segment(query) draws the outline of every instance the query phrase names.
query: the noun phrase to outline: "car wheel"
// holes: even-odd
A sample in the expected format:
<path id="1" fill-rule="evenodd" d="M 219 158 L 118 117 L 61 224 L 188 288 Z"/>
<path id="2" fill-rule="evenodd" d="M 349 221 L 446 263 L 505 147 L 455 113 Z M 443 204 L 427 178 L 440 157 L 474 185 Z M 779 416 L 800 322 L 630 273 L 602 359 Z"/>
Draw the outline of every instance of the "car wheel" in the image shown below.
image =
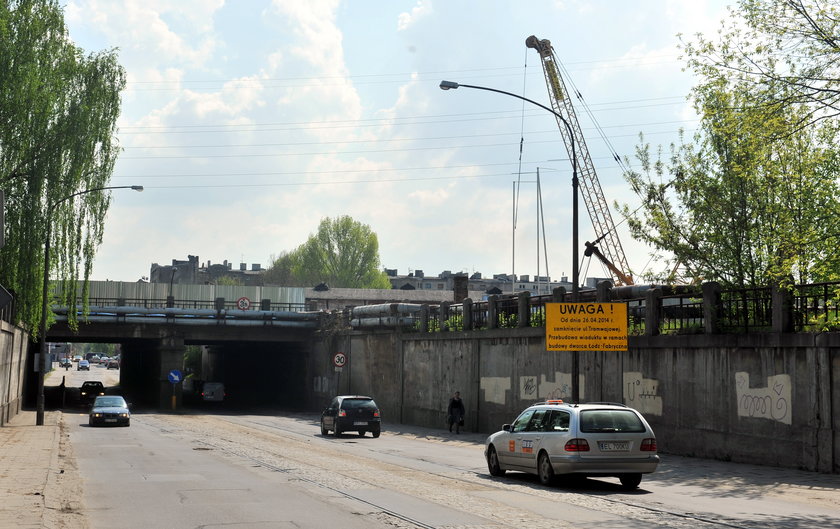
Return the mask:
<path id="1" fill-rule="evenodd" d="M 89 425 L 90 427 L 94 426 L 94 422 L 92 418 L 89 418 Z"/>
<path id="2" fill-rule="evenodd" d="M 639 485 L 642 479 L 642 475 L 639 473 L 634 473 L 632 474 L 624 474 L 619 477 L 621 483 L 624 489 L 629 490 L 635 490 Z"/>
<path id="3" fill-rule="evenodd" d="M 487 460 L 489 472 L 492 476 L 499 477 L 505 475 L 506 470 L 501 468 L 500 465 L 497 452 L 493 446 L 491 446 L 488 451 Z"/>
<path id="4" fill-rule="evenodd" d="M 555 474 L 548 455 L 546 452 L 541 452 L 538 461 L 538 474 L 541 484 L 546 485 L 552 485 L 555 480 Z"/>
<path id="5" fill-rule="evenodd" d="M 125 423 L 125 426 L 128 427 L 130 426 L 130 422 L 128 419 Z"/>
<path id="6" fill-rule="evenodd" d="M 333 432 L 335 437 L 339 437 L 341 434 L 341 432 L 339 427 L 336 423 L 336 425 L 334 425 L 334 429 Z"/>
<path id="7" fill-rule="evenodd" d="M 323 419 L 321 421 L 321 435 L 325 436 L 328 435 L 328 430 L 325 426 Z"/>
<path id="8" fill-rule="evenodd" d="M 380 437 L 380 429 L 378 428 L 375 429 L 371 431 L 373 437 L 376 438 Z"/>

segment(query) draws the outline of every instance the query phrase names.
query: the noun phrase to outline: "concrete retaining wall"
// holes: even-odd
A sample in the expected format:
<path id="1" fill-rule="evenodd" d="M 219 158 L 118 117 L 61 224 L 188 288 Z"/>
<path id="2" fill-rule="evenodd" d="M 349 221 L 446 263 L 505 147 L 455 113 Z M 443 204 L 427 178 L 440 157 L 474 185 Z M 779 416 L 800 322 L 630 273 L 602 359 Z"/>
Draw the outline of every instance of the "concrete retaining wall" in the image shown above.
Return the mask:
<path id="1" fill-rule="evenodd" d="M 827 472 L 840 472 L 840 333 L 804 334 L 746 334 L 631 337 L 629 352 L 580 352 L 580 401 L 622 402 L 643 412 L 655 429 L 661 452 Z M 444 428 L 447 401 L 455 390 L 460 391 L 467 407 L 466 427 L 470 430 L 489 433 L 512 421 L 526 405 L 552 398 L 570 399 L 572 353 L 545 351 L 544 330 L 527 328 L 429 334 L 382 331 L 358 332 L 319 343 L 312 357 L 313 403 L 324 406 L 333 395 L 343 393 L 371 394 L 382 408 L 384 421 Z M 348 363 L 338 374 L 330 363 L 333 353 L 340 350 L 348 356 Z"/>
<path id="2" fill-rule="evenodd" d="M 0 426 L 4 425 L 13 417 L 18 414 L 22 406 L 24 373 L 26 365 L 26 353 L 29 342 L 29 337 L 24 331 L 0 319 Z"/>

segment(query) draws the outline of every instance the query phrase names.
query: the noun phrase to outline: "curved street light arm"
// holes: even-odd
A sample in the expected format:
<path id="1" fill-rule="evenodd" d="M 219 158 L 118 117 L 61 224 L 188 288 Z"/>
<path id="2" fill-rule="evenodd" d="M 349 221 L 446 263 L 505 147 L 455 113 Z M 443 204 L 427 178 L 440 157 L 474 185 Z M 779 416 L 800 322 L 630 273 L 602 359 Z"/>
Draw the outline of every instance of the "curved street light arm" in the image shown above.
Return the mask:
<path id="1" fill-rule="evenodd" d="M 573 272 L 572 276 L 572 288 L 573 302 L 578 300 L 579 285 L 578 242 L 579 237 L 578 228 L 578 192 L 579 184 L 577 172 L 578 168 L 577 157 L 574 141 L 574 137 L 570 123 L 561 115 L 551 108 L 537 102 L 514 93 L 492 88 L 474 85 L 462 84 L 455 82 L 443 80 L 438 86 L 443 90 L 448 90 L 463 87 L 499 93 L 523 100 L 539 107 L 553 114 L 558 120 L 564 124 L 568 132 L 571 144 L 573 172 L 572 182 L 573 192 L 573 229 L 572 268 Z"/>

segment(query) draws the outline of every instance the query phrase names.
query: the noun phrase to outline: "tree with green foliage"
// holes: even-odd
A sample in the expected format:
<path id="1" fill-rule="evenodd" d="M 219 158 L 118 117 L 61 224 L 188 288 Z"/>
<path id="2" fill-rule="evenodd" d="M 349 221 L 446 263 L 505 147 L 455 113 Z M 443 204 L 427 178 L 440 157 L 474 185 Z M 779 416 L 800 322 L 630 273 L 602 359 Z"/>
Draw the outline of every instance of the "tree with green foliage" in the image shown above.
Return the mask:
<path id="1" fill-rule="evenodd" d="M 703 46 L 687 47 L 688 62 L 700 79 L 692 94 L 702 124 L 692 143 L 673 144 L 666 157 L 661 149 L 654 155 L 646 143 L 636 148 L 642 172 L 629 171 L 624 175 L 643 204 L 636 210 L 624 204 L 622 211 L 634 236 L 665 256 L 666 269 L 649 275 L 649 279 L 671 281 L 678 264 L 688 281 L 717 281 L 737 287 L 763 285 L 773 281 L 781 283 L 840 280 L 840 187 L 840 152 L 837 147 L 839 130 L 836 120 L 818 118 L 832 102 L 802 102 L 797 88 L 774 82 L 762 82 L 701 61 L 700 51 L 714 48 L 701 39 Z M 749 19 L 763 2 L 744 0 L 741 4 Z M 732 35 L 723 35 L 721 49 L 730 49 Z M 752 46 L 763 54 L 768 37 Z M 803 33 L 811 26 L 804 24 Z"/>
<path id="2" fill-rule="evenodd" d="M 290 286 L 305 286 L 297 283 L 294 277 L 293 272 L 295 257 L 295 253 L 283 251 L 277 258 L 272 256 L 270 267 L 263 273 L 263 283 L 267 285 Z"/>
<path id="3" fill-rule="evenodd" d="M 317 232 L 309 237 L 307 241 L 292 252 L 283 254 L 272 265 L 266 273 L 267 278 L 287 281 L 287 286 L 314 286 L 320 283 L 327 283 L 330 287 L 343 288 L 357 288 L 390 289 L 391 285 L 386 274 L 380 270 L 380 262 L 377 236 L 369 227 L 345 215 L 334 219 L 326 218 L 322 219 Z"/>
<path id="4" fill-rule="evenodd" d="M 87 284 L 96 250 L 102 239 L 109 194 L 101 191 L 84 193 L 88 190 L 107 187 L 119 151 L 116 139 L 116 124 L 120 109 L 120 93 L 125 85 L 125 74 L 113 50 L 87 55 L 70 40 L 64 21 L 63 11 L 56 0 L 5 0 L 0 6 L 0 186 L 6 194 L 6 243 L 0 252 L 0 283 L 15 292 L 19 321 L 36 334 L 41 308 L 45 240 L 49 232 L 51 242 L 50 277 L 65 283 L 58 303 L 71 307 L 78 303 L 76 282 L 83 279 L 82 298 L 86 300 Z"/>
<path id="5" fill-rule="evenodd" d="M 772 116 L 790 106 L 797 107 L 798 121 L 793 124 L 793 130 L 798 130 L 820 120 L 836 118 L 840 113 L 840 7 L 835 0 L 739 0 L 737 8 L 729 7 L 731 17 L 723 22 L 718 42 L 698 35 L 695 42 L 684 43 L 685 56 L 689 67 L 707 79 L 721 81 L 727 84 L 745 84 L 749 90 L 765 94 L 765 98 L 753 99 L 750 104 Z"/>

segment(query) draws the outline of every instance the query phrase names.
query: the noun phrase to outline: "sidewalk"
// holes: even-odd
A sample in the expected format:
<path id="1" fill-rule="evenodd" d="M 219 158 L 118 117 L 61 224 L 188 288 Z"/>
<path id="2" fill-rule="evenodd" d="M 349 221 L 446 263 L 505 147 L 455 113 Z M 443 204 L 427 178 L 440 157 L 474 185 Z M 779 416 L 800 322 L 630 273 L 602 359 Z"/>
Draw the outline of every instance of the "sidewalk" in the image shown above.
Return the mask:
<path id="1" fill-rule="evenodd" d="M 44 426 L 36 426 L 36 411 L 24 410 L 0 429 L 0 527 L 23 529 L 37 528 L 60 529 L 86 529 L 88 526 L 81 509 L 81 481 L 77 471 L 62 412 L 58 411 L 46 412 Z"/>

